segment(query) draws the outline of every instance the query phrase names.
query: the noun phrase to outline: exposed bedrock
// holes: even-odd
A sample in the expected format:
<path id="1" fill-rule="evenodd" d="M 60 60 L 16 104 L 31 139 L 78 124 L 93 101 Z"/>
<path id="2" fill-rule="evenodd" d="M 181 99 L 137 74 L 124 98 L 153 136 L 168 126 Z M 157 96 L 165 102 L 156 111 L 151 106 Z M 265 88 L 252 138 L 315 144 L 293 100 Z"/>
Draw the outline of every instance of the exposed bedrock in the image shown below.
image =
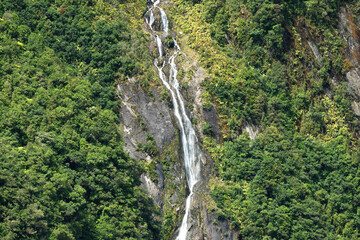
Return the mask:
<path id="1" fill-rule="evenodd" d="M 339 14 L 339 18 L 338 31 L 341 36 L 344 40 L 346 42 L 347 46 L 345 53 L 345 57 L 351 62 L 352 66 L 350 70 L 346 75 L 350 91 L 354 97 L 354 99 L 352 102 L 352 108 L 354 112 L 357 116 L 360 116 L 360 111 L 359 107 L 360 103 L 360 70 L 359 72 L 360 64 L 360 35 L 359 22 L 355 19 L 353 14 L 351 10 L 347 7 L 341 7 Z"/>

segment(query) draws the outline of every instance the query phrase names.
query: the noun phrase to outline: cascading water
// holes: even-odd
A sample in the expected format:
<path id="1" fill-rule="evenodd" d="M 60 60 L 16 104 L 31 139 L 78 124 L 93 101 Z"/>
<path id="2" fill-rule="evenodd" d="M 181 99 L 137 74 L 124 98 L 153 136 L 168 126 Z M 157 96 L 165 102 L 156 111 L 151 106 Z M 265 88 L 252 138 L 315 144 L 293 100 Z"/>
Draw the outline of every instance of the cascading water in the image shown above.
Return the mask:
<path id="1" fill-rule="evenodd" d="M 160 58 L 162 55 L 163 57 L 162 47 L 162 43 L 161 38 L 157 35 L 155 35 L 155 37 L 159 53 Z"/>
<path id="2" fill-rule="evenodd" d="M 151 10 L 149 19 L 146 19 L 146 21 L 151 30 L 153 30 L 152 27 L 153 24 L 155 19 L 152 11 Z"/>
<path id="3" fill-rule="evenodd" d="M 158 7 L 160 0 L 154 1 L 152 0 L 153 4 L 149 9 L 145 16 L 145 20 L 152 32 L 152 35 L 157 45 L 160 56 L 159 58 L 154 60 L 154 64 L 158 70 L 159 76 L 162 82 L 168 90 L 170 92 L 174 108 L 174 113 L 181 135 L 181 141 L 186 172 L 187 181 L 190 193 L 186 200 L 185 212 L 179 232 L 176 240 L 182 240 L 186 239 L 188 228 L 188 223 L 187 225 L 192 199 L 194 186 L 200 179 L 200 163 L 201 153 L 195 131 L 189 118 L 186 113 L 185 105 L 179 90 L 179 83 L 177 79 L 177 67 L 175 61 L 181 49 L 174 38 L 174 42 L 175 50 L 168 60 L 164 59 L 160 68 L 158 61 L 162 59 L 162 56 L 166 55 L 163 50 L 161 37 L 155 32 L 152 26 L 154 22 L 154 9 L 158 8 L 160 12 L 162 28 L 162 32 L 166 36 L 168 32 L 168 20 L 166 14 L 162 8 Z M 170 73 L 167 81 L 166 76 L 163 71 L 163 69 L 167 63 L 170 67 Z"/>
<path id="4" fill-rule="evenodd" d="M 163 30 L 166 34 L 168 31 L 168 22 L 167 17 L 163 9 L 161 8 L 159 8 L 161 16 L 162 22 Z"/>

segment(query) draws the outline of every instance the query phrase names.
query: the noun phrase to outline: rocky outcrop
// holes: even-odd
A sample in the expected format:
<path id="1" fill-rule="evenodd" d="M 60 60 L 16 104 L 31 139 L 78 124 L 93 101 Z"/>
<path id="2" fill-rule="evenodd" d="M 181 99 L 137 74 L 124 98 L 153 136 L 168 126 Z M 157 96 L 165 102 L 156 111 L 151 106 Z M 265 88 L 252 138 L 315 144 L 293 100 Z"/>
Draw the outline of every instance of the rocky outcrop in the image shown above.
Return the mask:
<path id="1" fill-rule="evenodd" d="M 159 186 L 154 183 L 146 174 L 142 174 L 141 176 L 142 188 L 146 189 L 149 195 L 150 196 L 151 196 L 156 204 L 160 206 L 162 205 L 161 191 L 163 188 L 163 186 Z"/>
<path id="2" fill-rule="evenodd" d="M 351 103 L 352 107 L 352 108 L 354 112 L 357 116 L 360 116 L 360 103 L 355 101 L 354 101 Z"/>
<path id="3" fill-rule="evenodd" d="M 204 223 L 206 231 L 206 235 L 203 239 L 209 240 L 216 239 L 228 240 L 237 239 L 237 235 L 229 229 L 229 225 L 227 221 L 224 219 L 219 219 L 217 215 L 215 214 L 208 213 L 207 211 L 204 211 Z"/>
<path id="4" fill-rule="evenodd" d="M 194 194 L 193 199 L 193 203 L 191 207 L 191 217 L 188 221 L 189 233 L 188 231 L 187 239 L 196 240 L 233 240 L 238 239 L 238 235 L 231 230 L 229 224 L 227 220 L 219 217 L 217 212 L 209 208 L 214 208 L 211 206 L 209 206 L 209 198 L 211 198 L 208 194 L 205 186 L 197 186 L 201 191 Z M 175 240 L 178 234 L 177 230 L 171 239 Z M 210 205 L 215 204 L 211 203 Z"/>
<path id="5" fill-rule="evenodd" d="M 187 87 L 187 91 L 184 95 L 186 96 L 188 102 L 192 104 L 193 107 L 190 113 L 191 117 L 196 120 L 196 126 L 200 139 L 203 140 L 204 136 L 202 131 L 204 122 L 211 125 L 212 135 L 218 143 L 220 141 L 221 135 L 219 127 L 219 120 L 217 112 L 215 107 L 213 106 L 209 109 L 203 109 L 203 100 L 201 96 L 203 91 L 202 83 L 209 77 L 204 68 L 202 68 L 196 59 L 198 58 L 193 50 L 185 46 L 182 52 L 181 59 L 179 63 L 180 66 L 185 73 L 191 72 L 190 76 L 187 74 L 182 80 L 183 83 L 188 83 Z M 179 37 L 182 45 L 186 43 L 186 39 L 181 39 L 181 33 Z"/>
<path id="6" fill-rule="evenodd" d="M 341 36 L 345 41 L 347 43 L 346 56 L 351 62 L 354 66 L 359 66 L 360 60 L 360 30 L 353 16 L 353 14 L 351 10 L 347 7 L 343 7 L 340 9 L 339 16 L 339 20 L 338 29 L 339 33 Z"/>
<path id="7" fill-rule="evenodd" d="M 348 7 L 341 7 L 339 14 L 339 18 L 338 31 L 341 37 L 343 38 L 347 45 L 345 56 L 352 65 L 350 71 L 345 75 L 349 83 L 349 88 L 354 98 L 352 104 L 352 108 L 354 112 L 357 116 L 360 116 L 359 106 L 360 100 L 360 64 L 360 30 L 352 12 Z"/>
<path id="8" fill-rule="evenodd" d="M 351 92 L 358 96 L 360 96 L 360 72 L 358 68 L 355 68 L 351 70 L 346 74 L 346 77 L 349 83 L 349 85 Z"/>
<path id="9" fill-rule="evenodd" d="M 213 106 L 209 109 L 204 109 L 202 95 L 203 89 L 202 84 L 209 76 L 197 61 L 198 57 L 196 53 L 186 45 L 187 37 L 181 34 L 177 37 L 182 50 L 182 54 L 179 58 L 178 66 L 183 70 L 185 75 L 181 81 L 184 86 L 183 94 L 186 98 L 187 102 L 193 106 L 189 109 L 191 118 L 196 119 L 195 123 L 200 141 L 204 140 L 204 136 L 202 131 L 204 123 L 210 124 L 212 128 L 212 136 L 219 142 L 221 138 L 218 115 L 215 107 Z M 188 222 L 190 229 L 188 235 L 188 239 L 192 239 L 196 240 L 205 239 L 209 240 L 216 239 L 223 239 L 228 240 L 233 239 L 237 239 L 237 235 L 231 231 L 230 226 L 227 220 L 218 218 L 217 214 L 210 209 L 208 202 L 211 198 L 209 195 L 209 185 L 208 180 L 212 177 L 213 171 L 213 163 L 211 157 L 203 150 L 201 161 L 201 168 L 202 182 L 195 187 L 199 190 L 194 190 L 193 201 L 191 208 L 191 217 Z M 172 239 L 178 235 L 176 231 Z"/>
<path id="10" fill-rule="evenodd" d="M 321 56 L 320 52 L 317 47 L 315 43 L 312 41 L 308 39 L 307 42 L 313 53 L 317 61 L 320 65 L 321 67 L 322 63 Z"/>
<path id="11" fill-rule="evenodd" d="M 120 118 L 123 131 L 124 149 L 131 157 L 140 161 L 145 161 L 149 163 L 155 161 L 150 153 L 145 152 L 139 148 L 139 144 L 146 145 L 149 140 L 149 135 L 151 135 L 156 145 L 156 155 L 159 156 L 167 149 L 172 142 L 176 141 L 176 136 L 177 132 L 174 127 L 170 107 L 162 100 L 160 96 L 162 89 L 154 86 L 149 92 L 145 92 L 134 79 L 129 79 L 125 82 L 120 82 L 117 87 L 117 96 L 121 99 Z M 156 175 L 156 179 L 151 179 L 147 172 L 141 175 L 142 186 L 154 200 L 157 205 L 162 207 L 164 199 L 165 177 L 161 163 L 156 162 L 154 171 Z M 174 181 L 179 182 L 183 174 L 178 164 L 170 170 L 174 176 L 169 182 Z M 178 146 L 171 148 L 177 156 Z"/>
<path id="12" fill-rule="evenodd" d="M 175 137 L 175 129 L 172 122 L 169 106 L 165 102 L 160 100 L 160 89 L 151 90 L 152 98 L 142 90 L 142 88 L 136 84 L 133 79 L 126 84 L 118 84 L 118 94 L 122 101 L 121 111 L 121 116 L 123 127 L 125 144 L 124 149 L 129 152 L 130 156 L 136 159 L 149 159 L 150 156 L 137 150 L 138 143 L 146 143 L 147 134 L 151 134 L 155 141 L 157 147 L 161 152 Z"/>
<path id="13" fill-rule="evenodd" d="M 179 139 L 179 132 L 174 115 L 171 101 L 162 97 L 165 90 L 161 87 L 153 86 L 148 90 L 142 89 L 134 78 L 126 81 L 120 82 L 118 86 L 118 96 L 121 100 L 121 120 L 125 145 L 124 149 L 134 158 L 140 161 L 146 161 L 149 165 L 155 163 L 156 167 L 141 176 L 142 186 L 154 200 L 156 204 L 162 208 L 164 216 L 169 216 L 169 211 L 175 224 L 168 229 L 166 233 L 170 239 L 175 239 L 178 235 L 179 227 L 184 214 L 186 196 L 190 193 L 186 183 L 184 162 L 181 157 L 182 153 Z M 216 140 L 220 142 L 220 131 L 218 125 L 219 120 L 214 106 L 209 110 L 204 110 L 201 97 L 202 91 L 201 83 L 209 76 L 198 63 L 183 41 L 180 46 L 188 49 L 180 52 L 177 58 L 177 66 L 189 74 L 179 80 L 184 103 L 187 103 L 186 111 L 194 124 L 200 143 L 204 138 L 202 133 L 203 123 L 211 124 L 213 135 Z M 186 239 L 235 239 L 236 237 L 231 231 L 227 221 L 218 219 L 217 214 L 209 210 L 205 200 L 206 196 L 210 198 L 208 191 L 207 182 L 213 172 L 212 160 L 204 150 L 199 158 L 201 165 L 201 180 L 195 186 L 188 221 L 189 230 Z M 150 54 L 161 66 L 164 59 L 166 63 L 176 48 L 171 42 L 171 36 L 176 37 L 175 33 L 164 34 L 164 23 L 161 17 L 161 8 L 155 6 L 151 16 L 149 11 L 145 17 L 147 31 L 151 32 L 149 47 Z M 142 150 L 138 145 L 146 145 L 149 138 L 150 134 L 156 145 L 157 153 L 153 154 Z M 168 79 L 170 72 L 170 68 L 167 63 L 163 70 Z M 164 1 L 161 6 L 165 6 L 170 2 Z"/>

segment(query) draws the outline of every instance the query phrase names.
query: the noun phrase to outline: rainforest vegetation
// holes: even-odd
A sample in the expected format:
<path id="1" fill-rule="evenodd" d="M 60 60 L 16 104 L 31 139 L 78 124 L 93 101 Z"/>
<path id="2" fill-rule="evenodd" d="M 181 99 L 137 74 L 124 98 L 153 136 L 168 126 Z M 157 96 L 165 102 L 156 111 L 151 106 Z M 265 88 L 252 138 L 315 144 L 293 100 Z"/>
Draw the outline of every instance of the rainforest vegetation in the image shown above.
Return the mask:
<path id="1" fill-rule="evenodd" d="M 140 187 L 140 175 L 143 170 L 142 164 L 132 159 L 124 152 L 119 126 L 118 112 L 119 102 L 115 92 L 115 86 L 120 79 L 138 75 L 145 76 L 147 50 L 143 33 L 133 26 L 121 4 L 117 1 L 59 1 L 41 0 L 31 1 L 23 0 L 13 1 L 1 0 L 0 5 L 0 196 L 0 239 L 158 239 L 159 225 L 154 219 L 157 213 L 152 201 Z M 140 19 L 142 10 L 146 7 L 143 2 L 139 2 Z"/>
<path id="2" fill-rule="evenodd" d="M 355 15 L 360 11 L 358 1 L 318 0 L 304 1 L 207 0 L 195 1 L 175 0 L 177 6 L 173 9 L 176 25 L 189 36 L 188 45 L 200 54 L 200 61 L 211 75 L 203 84 L 207 91 L 204 95 L 204 111 L 209 108 L 209 103 L 214 102 L 220 116 L 223 140 L 219 145 L 212 137 L 211 130 L 206 129 L 204 145 L 212 155 L 216 165 L 216 175 L 211 187 L 211 195 L 219 209 L 218 217 L 230 220 L 233 229 L 239 233 L 239 239 L 360 239 L 360 233 L 360 169 L 360 153 L 358 149 L 359 121 L 351 109 L 351 98 L 345 75 L 351 65 L 344 55 L 345 43 L 338 32 L 338 11 L 347 3 Z M 322 57 L 319 62 L 305 44 L 304 39 L 310 39 L 318 44 Z M 261 132 L 255 140 L 251 140 L 244 129 L 244 124 L 254 124 Z M 336 87 L 330 80 L 337 79 Z"/>
<path id="3" fill-rule="evenodd" d="M 210 154 L 215 167 L 209 191 L 216 207 L 212 209 L 219 219 L 229 220 L 232 229 L 242 239 L 360 239 L 360 160 L 359 139 L 360 123 L 350 106 L 355 97 L 350 92 L 345 75 L 353 66 L 345 55 L 346 44 L 338 31 L 338 13 L 346 4 L 357 20 L 360 15 L 359 1 L 320 0 L 171 0 L 172 4 L 165 9 L 175 30 L 183 33 L 179 40 L 199 55 L 199 62 L 210 76 L 203 82 L 203 110 L 208 111 L 215 107 L 220 120 L 221 138 L 217 143 L 210 124 L 204 123 L 202 147 Z M 0 239 L 154 239 L 167 238 L 175 226 L 163 226 L 175 223 L 167 219 L 161 224 L 161 213 L 140 186 L 140 176 L 145 170 L 144 164 L 131 158 L 124 150 L 119 117 L 119 100 L 116 95 L 116 84 L 134 76 L 145 90 L 158 81 L 148 48 L 148 39 L 142 24 L 143 16 L 146 11 L 146 0 L 0 0 Z M 149 145 L 138 145 L 139 149 L 154 157 L 158 154 L 153 137 L 149 135 Z M 245 124 L 254 126 L 261 132 L 252 140 L 244 129 Z M 318 60 L 307 45 L 310 40 L 317 45 L 321 55 Z"/>

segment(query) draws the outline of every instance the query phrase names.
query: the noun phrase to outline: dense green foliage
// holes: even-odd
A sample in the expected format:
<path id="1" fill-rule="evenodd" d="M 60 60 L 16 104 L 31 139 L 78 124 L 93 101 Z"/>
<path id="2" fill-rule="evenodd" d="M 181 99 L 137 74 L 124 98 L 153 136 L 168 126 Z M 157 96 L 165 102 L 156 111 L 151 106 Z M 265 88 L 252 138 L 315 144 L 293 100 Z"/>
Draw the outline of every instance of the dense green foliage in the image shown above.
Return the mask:
<path id="1" fill-rule="evenodd" d="M 345 64 L 341 58 L 343 43 L 337 33 L 337 13 L 340 7 L 340 1 L 329 1 L 325 4 L 321 1 L 223 1 L 203 0 L 205 20 L 210 23 L 209 27 L 211 36 L 217 43 L 242 70 L 232 74 L 235 81 L 224 81 L 220 78 L 214 78 L 213 81 L 207 83 L 207 89 L 221 101 L 227 105 L 228 115 L 233 115 L 246 121 L 252 121 L 258 124 L 265 122 L 271 122 L 275 119 L 284 125 L 291 124 L 297 114 L 294 110 L 308 109 L 311 99 L 318 97 L 328 88 L 329 80 L 335 75 L 341 75 Z M 297 39 L 299 35 L 304 38 L 314 38 L 322 34 L 326 36 L 321 41 L 321 47 L 327 50 L 321 67 L 309 60 L 302 42 Z M 304 29 L 297 26 L 302 24 L 309 29 L 310 34 L 303 33 Z M 307 67 L 312 68 L 309 73 L 305 73 Z M 298 89 L 293 91 L 294 86 L 298 84 Z M 243 85 L 236 83 L 244 81 Z M 300 100 L 306 102 L 298 104 Z M 267 118 L 264 122 L 263 117 Z"/>
<path id="2" fill-rule="evenodd" d="M 176 0 L 176 6 L 173 11 L 178 25 L 189 36 L 186 43 L 199 53 L 201 61 L 211 76 L 202 83 L 207 92 L 203 93 L 204 109 L 208 108 L 210 100 L 215 102 L 221 120 L 224 143 L 216 144 L 206 126 L 203 130 L 206 135 L 204 145 L 211 154 L 216 164 L 217 175 L 212 182 L 211 194 L 219 209 L 218 216 L 230 220 L 233 229 L 239 232 L 239 239 L 360 239 L 360 222 L 359 213 L 360 207 L 359 164 L 360 154 L 358 150 L 358 119 L 351 110 L 351 97 L 346 87 L 345 74 L 349 69 L 344 51 L 345 45 L 337 30 L 338 12 L 345 2 L 336 0 L 323 1 L 311 0 L 278 1 L 266 0 L 210 0 L 192 1 Z M 244 125 L 251 123 L 258 127 L 261 132 L 255 140 L 251 141 L 244 129 Z M 315 59 L 307 41 L 315 42 L 322 56 L 320 60 Z M 336 85 L 331 82 L 335 77 L 339 81 Z M 346 1 L 350 5 L 356 2 Z"/>
<path id="3" fill-rule="evenodd" d="M 204 146 L 214 159 L 216 171 L 210 193 L 217 206 L 218 217 L 228 219 L 233 230 L 238 231 L 240 239 L 360 239 L 360 153 L 358 149 L 359 120 L 350 109 L 351 99 L 344 76 L 350 67 L 344 55 L 344 43 L 337 31 L 337 14 L 344 1 L 335 0 L 173 0 L 174 6 L 169 8 L 171 20 L 183 31 L 187 45 L 199 54 L 199 60 L 210 75 L 202 84 L 205 90 L 202 94 L 204 112 L 211 110 L 214 102 L 219 114 L 222 133 L 221 143 L 217 144 L 213 138 L 213 126 L 203 122 Z M 148 88 L 152 78 L 150 57 L 146 45 L 147 40 L 141 31 L 141 16 L 145 10 L 145 1 L 87 0 L 26 0 L 0 1 L 0 239 L 155 239 L 170 238 L 180 217 L 166 200 L 161 234 L 154 205 L 140 188 L 139 176 L 144 170 L 144 166 L 130 158 L 123 150 L 118 117 L 118 100 L 115 93 L 116 82 L 135 76 L 142 87 Z M 162 164 L 166 178 L 171 178 L 170 166 L 176 160 L 175 147 L 171 146 L 164 153 Z M 138 144 L 138 149 L 156 158 L 160 155 L 152 135 L 147 135 L 145 144 Z M 251 140 L 243 128 L 246 124 L 259 127 L 260 133 L 255 140 Z M 154 160 L 145 167 L 153 181 L 157 181 L 156 165 Z M 307 41 L 315 42 L 321 54 L 321 61 L 313 57 Z M 134 20 L 126 12 L 130 3 L 138 18 Z M 167 186 L 168 191 L 178 189 L 173 182 Z M 171 48 L 174 43 L 168 37 L 164 43 Z M 165 90 L 162 94 L 163 101 L 169 98 Z M 179 75 L 192 74 L 180 69 Z M 139 122 L 145 131 L 146 127 L 139 116 Z M 346 1 L 351 6 L 357 3 Z"/>
<path id="4" fill-rule="evenodd" d="M 156 212 L 152 202 L 139 186 L 139 176 L 143 170 L 143 166 L 132 159 L 123 151 L 118 118 L 118 100 L 115 95 L 116 80 L 144 73 L 145 66 L 138 63 L 140 58 L 146 65 L 146 51 L 145 38 L 135 29 L 131 28 L 117 1 L 51 1 L 47 0 L 31 1 L 24 0 L 12 1 L 0 1 L 0 190 L 0 239 L 157 239 L 159 228 L 153 217 Z"/>
<path id="5" fill-rule="evenodd" d="M 219 206 L 230 219 L 235 230 L 239 230 L 243 239 L 259 239 L 266 236 L 270 239 L 356 239 L 360 237 L 358 229 L 360 225 L 358 214 L 360 202 L 359 179 L 359 152 L 351 154 L 347 151 L 346 140 L 342 136 L 326 143 L 310 138 L 305 138 L 297 134 L 290 138 L 278 132 L 276 128 L 269 128 L 266 132 L 258 137 L 251 147 L 248 139 L 243 136 L 234 141 L 225 143 L 224 153 L 220 160 L 221 161 L 220 176 L 227 186 L 214 186 L 212 193 L 213 198 L 217 201 Z"/>

